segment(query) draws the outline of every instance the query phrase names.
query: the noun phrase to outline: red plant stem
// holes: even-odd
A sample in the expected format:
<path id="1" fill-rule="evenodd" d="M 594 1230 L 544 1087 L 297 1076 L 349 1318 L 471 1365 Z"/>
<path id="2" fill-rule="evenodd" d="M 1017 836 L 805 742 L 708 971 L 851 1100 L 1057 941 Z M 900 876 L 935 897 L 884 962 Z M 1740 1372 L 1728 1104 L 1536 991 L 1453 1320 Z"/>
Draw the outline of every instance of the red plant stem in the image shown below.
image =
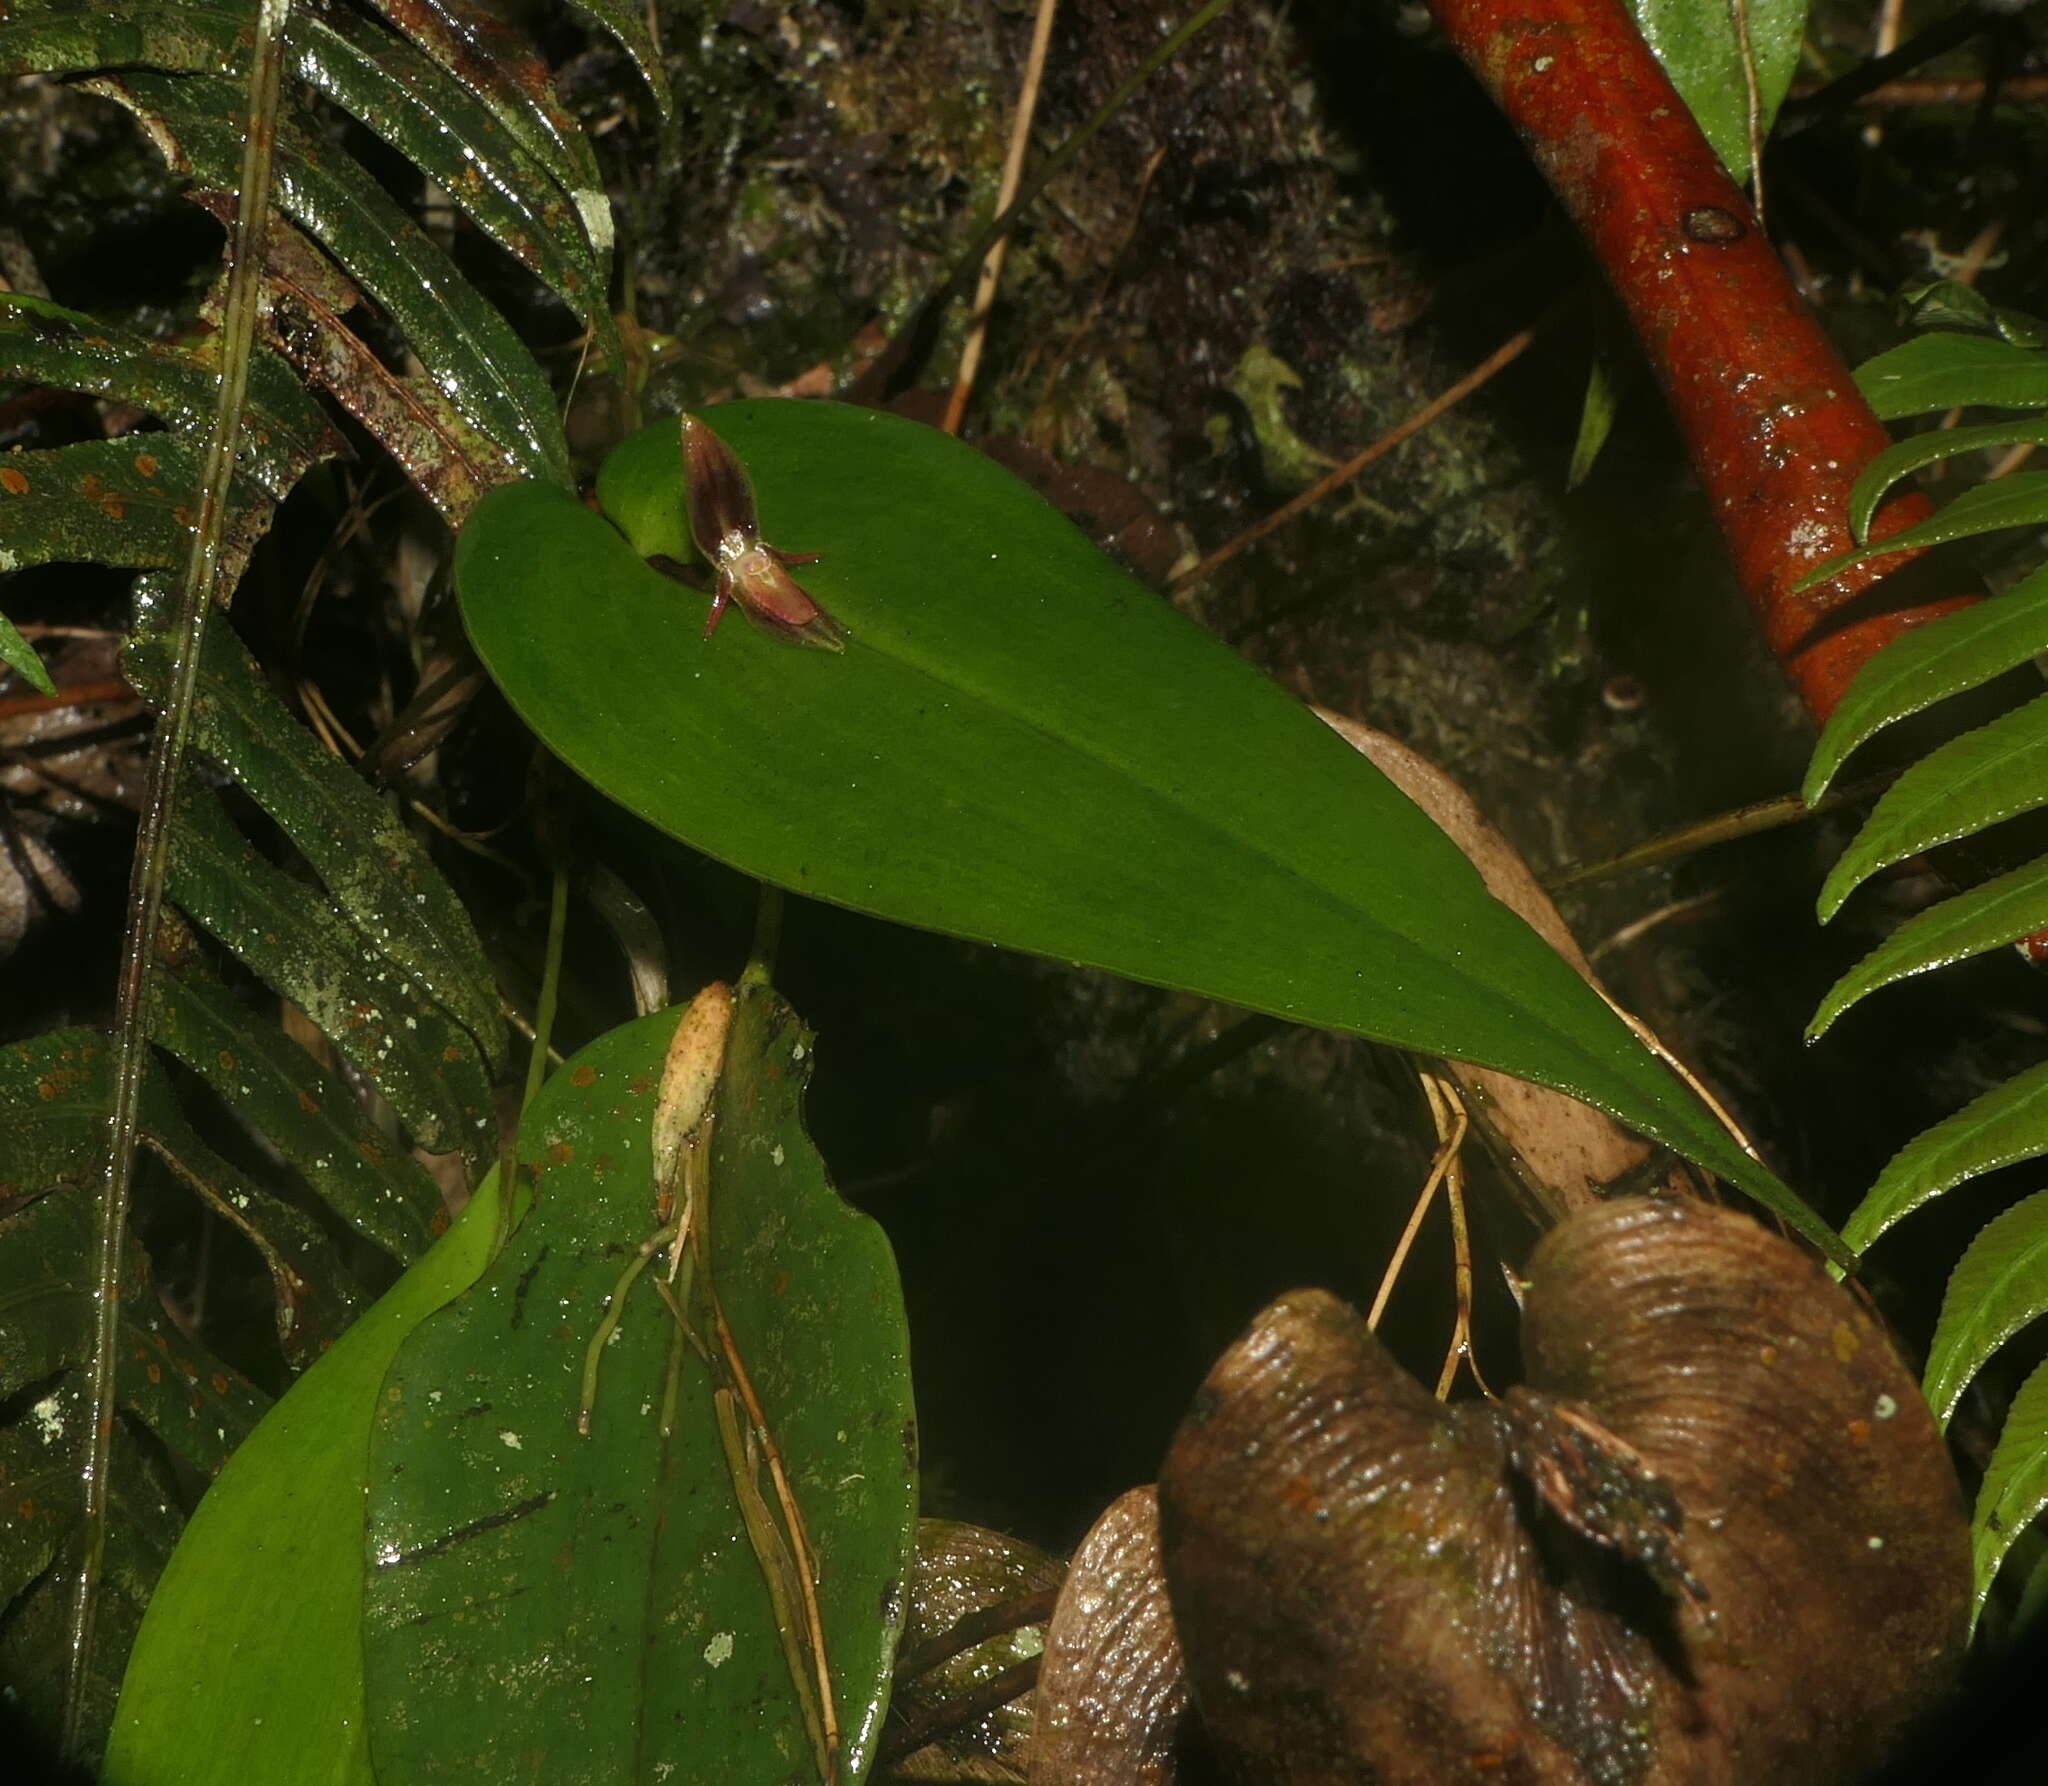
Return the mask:
<path id="1" fill-rule="evenodd" d="M 1431 0 L 1437 20 L 1513 123 L 1622 298 L 1671 406 L 1765 637 L 1818 719 L 1827 718 L 1863 661 L 1906 629 L 1974 598 L 1968 595 L 1866 614 L 1829 626 L 1828 617 L 1904 561 L 1891 558 L 1796 594 L 1793 586 L 1813 565 L 1850 548 L 1847 498 L 1855 476 L 1889 438 L 1854 386 L 1847 366 L 1799 298 L 1763 231 L 1619 0 Z M 1925 498 L 1909 493 L 1886 504 L 1871 530 L 1882 537 L 1929 514 Z"/>

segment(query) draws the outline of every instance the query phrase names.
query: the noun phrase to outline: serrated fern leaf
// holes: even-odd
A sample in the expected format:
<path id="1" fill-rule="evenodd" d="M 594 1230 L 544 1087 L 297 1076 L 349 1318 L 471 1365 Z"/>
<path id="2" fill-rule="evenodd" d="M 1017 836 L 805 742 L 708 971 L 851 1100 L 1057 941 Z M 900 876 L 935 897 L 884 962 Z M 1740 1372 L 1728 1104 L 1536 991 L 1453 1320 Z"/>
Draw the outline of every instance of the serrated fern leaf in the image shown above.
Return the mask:
<path id="1" fill-rule="evenodd" d="M 491 1069 L 503 1064 L 503 1028 L 496 988 L 469 915 L 391 807 L 326 751 L 289 715 L 265 683 L 255 662 L 229 629 L 209 629 L 201 669 L 196 741 L 203 753 L 244 788 L 284 830 L 324 883 L 336 906 L 366 938 L 364 947 L 435 1000 L 462 1027 Z M 131 642 L 122 660 L 129 678 L 147 697 L 159 702 L 168 684 L 169 666 L 163 640 L 145 635 Z"/>
<path id="2" fill-rule="evenodd" d="M 1921 550 L 1994 531 L 2017 527 L 2038 528 L 2048 523 L 2048 472 L 2018 472 L 1977 486 L 1961 494 L 1926 521 L 1901 529 L 1875 542 L 1822 563 L 1801 580 L 1801 588 L 1828 580 L 1850 565 L 1908 550 Z"/>
<path id="3" fill-rule="evenodd" d="M 1821 888 L 1819 914 L 1829 919 L 1856 886 L 1884 867 L 2048 802 L 2048 696 L 1943 745 L 1914 765 L 1885 794 Z M 1853 750 L 1884 727 L 2016 669 L 2048 649 L 2048 567 L 2041 567 L 2004 594 L 1943 616 L 1897 640 L 1867 663 L 1829 722 L 1810 765 L 1803 795 L 1816 801 Z M 1922 296 L 1922 318 L 1979 331 L 1926 333 L 1858 368 L 1857 383 L 1886 418 L 1976 406 L 2011 411 L 2048 408 L 2048 359 L 2038 321 L 1996 308 L 1973 289 L 1947 285 Z M 2028 1197 L 1989 1222 L 1968 1246 L 1949 1283 L 1929 1358 L 1925 1393 L 1944 1422 L 1994 1350 L 2048 1307 L 2048 1191 Z M 1900 1148 L 1843 1228 L 1844 1241 L 1860 1252 L 1911 1211 L 1971 1177 L 2048 1153 L 2048 1062 L 1990 1090 Z M 1908 921 L 1829 990 L 1808 1031 L 1817 1038 L 1848 1008 L 1881 987 L 2048 929 L 2048 857 L 1958 894 Z M 2031 1376 L 2010 1411 L 1973 1517 L 1978 1610 L 2011 1544 L 2048 1503 L 2048 1369 Z M 2003 528 L 2048 525 L 2048 472 L 2019 473 L 1966 490 L 1934 517 L 1850 556 L 1864 558 Z M 2015 418 L 1918 435 L 1881 452 L 1861 474 L 1852 495 L 1851 527 L 1864 539 L 1885 493 L 1899 478 L 1946 457 L 2009 445 L 2048 445 L 2048 422 Z"/>
<path id="4" fill-rule="evenodd" d="M 1981 1485 L 1972 1518 L 1975 1610 L 1980 1615 L 2004 1559 L 2016 1541 L 2048 1506 L 2048 1363 L 2032 1372 L 2014 1397 Z"/>
<path id="5" fill-rule="evenodd" d="M 2048 696 L 2042 696 L 1938 748 L 1900 776 L 1884 795 L 1824 883 L 1816 905 L 1823 923 L 1835 914 L 1852 891 L 1879 870 L 2048 802 Z"/>
<path id="6" fill-rule="evenodd" d="M 1968 1106 L 1919 1134 L 1896 1154 L 1841 1230 L 1846 1244 L 1860 1253 L 1888 1228 L 1932 1198 L 1978 1174 L 2048 1151 L 2048 1062 L 2020 1074 L 1974 1099 Z"/>
<path id="7" fill-rule="evenodd" d="M 1875 457 L 1858 477 L 1851 493 L 1850 529 L 1860 541 L 1866 539 L 1872 521 L 1886 491 L 1901 478 L 1927 466 L 1970 452 L 1999 450 L 2017 445 L 2048 446 L 2048 422 L 2015 421 L 1954 428 L 1936 428 L 1895 443 Z M 1886 541 L 1886 549 L 1894 549 L 1892 542 Z"/>
<path id="8" fill-rule="evenodd" d="M 1886 726 L 2004 673 L 2048 649 L 2048 566 L 2030 574 L 2001 595 L 1939 617 L 1893 641 L 1866 662 L 1830 718 L 1815 751 L 1801 792 L 1807 804 L 1817 803 L 1850 753 Z"/>
<path id="9" fill-rule="evenodd" d="M 35 1112 L 35 1122 L 0 1126 L 0 1131 L 0 1441 L 0 1601 L 9 1611 L 0 1628 L 0 1675 L 7 1679 L 15 1710 L 53 1728 L 65 1690 L 65 1625 L 84 1527 L 84 1466 L 90 1454 L 89 1354 L 94 1333 L 94 1201 L 107 1118 L 109 1085 L 105 1040 L 91 1031 L 66 1029 L 0 1050 L 0 1109 Z M 112 1498 L 101 1614 L 106 1638 L 95 1653 L 105 1661 L 85 1684 L 87 1728 L 104 1730 L 132 1628 L 182 1521 L 182 1497 L 162 1460 L 174 1459 L 204 1480 L 219 1468 L 262 1411 L 265 1399 L 241 1374 L 171 1324 L 159 1304 L 141 1248 L 130 1238 L 117 1336 L 115 1428 L 109 1458 Z"/>
<path id="10" fill-rule="evenodd" d="M 1915 337 L 1859 366 L 1855 382 L 1878 415 L 1885 420 L 1967 406 L 2015 409 L 2048 408 L 2048 357 L 2033 348 L 1982 335 L 1939 332 Z"/>
<path id="11" fill-rule="evenodd" d="M 2036 1192 L 1986 1224 L 1973 1239 L 1951 1276 L 1929 1355 L 1924 1386 L 1930 1406 L 1945 1425 L 1969 1383 L 2001 1344 L 2048 1309 L 2048 1192 Z"/>
<path id="12" fill-rule="evenodd" d="M 1808 1029 L 1809 1040 L 1823 1034 L 1842 1013 L 1871 993 L 1903 979 L 1968 958 L 2048 928 L 2048 858 L 2042 858 L 1942 902 L 1905 922 L 1829 990 Z"/>

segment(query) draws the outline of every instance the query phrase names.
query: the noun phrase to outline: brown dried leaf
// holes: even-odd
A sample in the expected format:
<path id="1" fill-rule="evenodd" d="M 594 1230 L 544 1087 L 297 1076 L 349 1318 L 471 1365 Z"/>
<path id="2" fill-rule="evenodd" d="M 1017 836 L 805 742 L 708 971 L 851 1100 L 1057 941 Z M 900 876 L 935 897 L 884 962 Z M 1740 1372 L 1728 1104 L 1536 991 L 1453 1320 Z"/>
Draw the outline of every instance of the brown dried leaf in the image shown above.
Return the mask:
<path id="1" fill-rule="evenodd" d="M 1149 1485 L 1125 1493 L 1100 1517 L 1076 1552 L 1048 1629 L 1037 1700 L 1037 1728 L 1031 1753 L 1030 1786 L 1166 1786 L 1175 1779 L 1174 1755 L 1189 1697 L 1186 1671 L 1161 1568 L 1157 1491 Z"/>
<path id="2" fill-rule="evenodd" d="M 1952 1683 L 1965 1636 L 1970 1570 L 1962 1502 L 1938 1434 L 1912 1380 L 1870 1318 L 1800 1252 L 1741 1216 L 1694 1203 L 1629 1199 L 1581 1213 L 1550 1235 L 1533 1260 L 1526 1318 L 1532 1390 L 1510 1403 L 1439 1407 L 1399 1369 L 1348 1308 L 1320 1292 L 1295 1293 L 1270 1307 L 1212 1373 L 1170 1452 L 1160 1485 L 1166 1576 L 1203 1717 L 1232 1777 L 1243 1782 L 1529 1782 L 1533 1786 L 1820 1786 L 1857 1777 Z"/>

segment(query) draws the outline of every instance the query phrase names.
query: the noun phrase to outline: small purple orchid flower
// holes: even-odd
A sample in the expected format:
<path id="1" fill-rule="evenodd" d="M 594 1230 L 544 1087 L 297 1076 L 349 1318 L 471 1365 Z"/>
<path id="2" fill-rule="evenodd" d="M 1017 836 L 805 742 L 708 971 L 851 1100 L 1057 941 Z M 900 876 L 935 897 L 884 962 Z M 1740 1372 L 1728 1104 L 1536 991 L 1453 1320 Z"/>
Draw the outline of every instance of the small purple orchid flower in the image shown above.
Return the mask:
<path id="1" fill-rule="evenodd" d="M 706 424 L 685 412 L 680 421 L 686 510 L 693 542 L 716 573 L 716 587 L 703 635 L 709 638 L 729 602 L 735 602 L 756 624 L 792 643 L 837 651 L 844 649 L 846 628 L 822 610 L 784 567 L 817 561 L 818 555 L 784 553 L 759 539 L 755 499 L 745 473 L 732 451 Z"/>

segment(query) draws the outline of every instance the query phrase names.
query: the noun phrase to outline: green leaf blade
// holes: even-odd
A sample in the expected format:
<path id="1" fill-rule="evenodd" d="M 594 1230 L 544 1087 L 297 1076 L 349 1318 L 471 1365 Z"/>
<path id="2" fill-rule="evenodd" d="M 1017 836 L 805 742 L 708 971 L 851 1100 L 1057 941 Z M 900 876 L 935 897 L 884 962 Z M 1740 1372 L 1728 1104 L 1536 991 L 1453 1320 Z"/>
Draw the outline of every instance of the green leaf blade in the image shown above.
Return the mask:
<path id="1" fill-rule="evenodd" d="M 96 1331 L 95 1196 L 105 1141 L 110 1087 L 105 1039 L 90 1030 L 58 1030 L 0 1050 L 0 1111 L 32 1117 L 0 1124 L 0 1400 L 12 1403 L 0 1428 L 0 1482 L 8 1494 L 8 1518 L 0 1523 L 0 1666 L 16 1716 L 55 1730 L 68 1693 L 66 1633 L 86 1536 L 84 1481 L 94 1415 L 87 1392 Z M 110 1516 L 97 1602 L 100 1637 L 82 1691 L 84 1744 L 96 1752 L 111 1712 L 117 1671 L 182 1518 L 179 1475 L 202 1481 L 217 1471 L 257 1420 L 264 1398 L 239 1373 L 172 1325 L 160 1309 L 142 1249 L 131 1237 L 124 1249 L 120 1314 L 114 1342 L 114 1400 L 122 1412 L 106 1454 Z M 130 1423 L 145 1428 L 182 1470 L 169 1469 L 152 1445 L 138 1442 Z"/>
<path id="2" fill-rule="evenodd" d="M 2003 1343 L 2048 1309 L 2048 1191 L 2034 1193 L 1986 1224 L 1973 1239 L 1952 1273 L 1932 1342 L 1925 1375 L 1925 1394 L 1938 1419 L 1946 1425 L 1971 1380 Z"/>
<path id="3" fill-rule="evenodd" d="M 2048 408 L 2048 355 L 1998 339 L 1974 334 L 1936 332 L 1917 336 L 1861 364 L 1855 371 L 1856 383 L 1880 419 L 1893 420 L 1909 415 L 1976 405 L 2008 409 Z"/>
<path id="4" fill-rule="evenodd" d="M 767 541 L 823 557 L 800 573 L 813 596 L 852 630 L 843 655 L 793 650 L 734 616 L 703 640 L 704 598 L 649 569 L 615 531 L 563 493 L 525 485 L 489 496 L 458 543 L 457 582 L 477 650 L 521 713 L 573 767 L 643 818 L 762 879 L 900 922 L 1110 970 L 1311 1023 L 1489 1065 L 1568 1091 L 1713 1166 L 1816 1236 L 1826 1230 L 1716 1126 L 1573 971 L 1485 890 L 1475 869 L 1419 810 L 1290 696 L 1112 565 L 1049 506 L 966 446 L 898 418 L 837 406 L 756 401 L 707 413 L 752 473 Z M 684 553 L 675 424 L 660 424 L 619 448 L 600 475 L 600 494 L 645 552 Z"/>
<path id="5" fill-rule="evenodd" d="M 367 1484 L 369 1431 L 380 1386 L 398 1347 L 423 1319 L 474 1282 L 491 1256 L 499 1215 L 496 1177 L 491 1175 L 444 1237 L 301 1378 L 240 1447 L 196 1511 L 151 1598 L 123 1682 L 102 1778 L 114 1786 L 373 1786 L 367 1747 L 360 1638 L 363 1575 L 362 1510 Z M 208 1658 L 209 1691 L 193 1692 L 193 1656 Z"/>
<path id="6" fill-rule="evenodd" d="M 24 294 L 0 294 L 0 358 L 12 375 L 53 387 L 131 402 L 162 418 L 171 429 L 190 434 L 210 427 L 217 396 L 219 369 L 197 354 Z M 241 470 L 270 497 L 281 500 L 310 466 L 341 451 L 341 442 L 325 417 L 277 353 L 261 347 L 252 354 Z M 152 453 L 161 436 L 130 435 L 122 442 L 94 443 L 126 447 L 130 454 Z M 189 501 L 194 478 L 177 485 L 180 501 Z"/>
<path id="7" fill-rule="evenodd" d="M 1932 429 L 1896 442 L 1881 452 L 1862 470 L 1850 492 L 1851 530 L 1859 541 L 1866 540 L 1874 515 L 1886 491 L 1901 478 L 1928 465 L 1969 452 L 1995 449 L 2017 444 L 2048 445 L 2048 422 L 2013 421 L 1966 427 Z"/>
<path id="8" fill-rule="evenodd" d="M 468 421 L 486 435 L 518 475 L 567 481 L 568 456 L 551 392 L 535 360 L 506 323 L 402 209 L 347 155 L 298 131 L 281 130 L 275 174 L 279 207 L 319 239 L 349 275 L 382 305 Z M 207 186 L 232 191 L 238 183 L 241 152 L 238 87 L 203 74 L 182 77 L 134 72 L 92 84 L 171 137 L 193 176 Z"/>
<path id="9" fill-rule="evenodd" d="M 1748 181 L 1751 163 L 1749 85 L 1744 66 L 1745 35 L 1755 74 L 1758 137 L 1765 137 L 1787 93 L 1798 61 L 1807 12 L 1807 0 L 1757 0 L 1744 14 L 1745 31 L 1737 31 L 1734 13 L 1720 0 L 1628 0 L 1640 30 L 1737 184 Z"/>
<path id="10" fill-rule="evenodd" d="M 1943 901 L 1906 921 L 1830 989 L 1809 1026 L 1808 1039 L 1817 1039 L 1851 1006 L 1883 987 L 2026 937 L 2048 926 L 2048 857 L 2044 857 Z"/>
<path id="11" fill-rule="evenodd" d="M 614 1341 L 604 1344 L 589 1434 L 577 1426 L 585 1353 L 623 1268 L 656 1219 L 650 1147 L 655 1089 L 677 1014 L 666 1011 L 601 1038 L 549 1081 L 522 1126 L 521 1156 L 539 1170 L 535 1207 L 480 1283 L 407 1342 L 388 1379 L 373 1441 L 365 1652 L 373 1751 L 380 1773 L 425 1784 L 515 1762 L 556 1783 L 808 1778 L 809 1751 L 760 1564 L 750 1551 L 714 1419 L 710 1371 L 646 1276 L 630 1288 Z M 833 1194 L 796 1115 L 808 1039 L 780 1003 L 763 989 L 741 1000 L 721 1087 L 707 1198 L 717 1287 L 825 1569 L 819 1595 L 850 1779 L 871 1759 L 913 1545 L 915 1475 L 902 1312 L 886 1240 Z"/>
<path id="12" fill-rule="evenodd" d="M 469 914 L 396 813 L 287 714 L 246 649 L 226 626 L 215 626 L 205 634 L 196 718 L 198 745 L 259 803 L 318 872 L 338 907 L 386 960 L 414 980 L 463 1028 L 493 1069 L 504 1060 L 504 1036 L 497 989 Z M 169 643 L 159 635 L 140 635 L 124 650 L 124 669 L 140 691 L 160 709 L 170 689 Z"/>
<path id="13" fill-rule="evenodd" d="M 555 94 L 548 70 L 525 35 L 470 0 L 371 0 L 378 11 L 484 103 L 550 172 L 571 197 L 596 252 L 610 253 L 613 220 L 591 144 Z"/>
<path id="14" fill-rule="evenodd" d="M 1829 921 L 1856 888 L 1881 870 L 1943 843 L 1970 835 L 2048 801 L 2048 696 L 2043 696 L 1945 744 L 1913 765 L 1887 790 L 1825 880 L 1816 904 L 1820 920 Z"/>
<path id="15" fill-rule="evenodd" d="M 1810 805 L 1819 800 L 1850 753 L 1886 726 L 2019 665 L 2048 648 L 2048 568 L 2042 568 L 1992 599 L 1940 616 L 1892 641 L 1865 663 L 1827 723 L 1807 771 L 1801 797 Z"/>
<path id="16" fill-rule="evenodd" d="M 461 1151 L 481 1171 L 490 1160 L 494 1110 L 490 1077 L 469 1037 L 441 1009 L 380 965 L 368 941 L 311 889 L 260 857 L 229 821 L 212 792 L 194 778 L 182 791 L 166 889 L 185 915 L 218 939 L 279 993 L 291 999 L 383 1093 L 418 1140 L 437 1152 Z"/>
<path id="17" fill-rule="evenodd" d="M 2006 1080 L 1914 1138 L 1894 1156 L 1844 1227 L 1843 1238 L 1858 1254 L 1895 1223 L 1936 1196 L 1971 1177 L 2048 1152 L 2048 1062 Z"/>
<path id="18" fill-rule="evenodd" d="M 1972 1520 L 1976 1612 L 1981 1614 L 2000 1567 L 2015 1542 L 2048 1506 L 2048 1363 L 2034 1369 L 2015 1396 L 1981 1484 Z"/>
<path id="19" fill-rule="evenodd" d="M 41 694 L 55 695 L 56 686 L 39 654 L 13 623 L 0 614 L 0 661 L 18 674 Z"/>
<path id="20" fill-rule="evenodd" d="M 479 228 L 555 290 L 593 331 L 597 344 L 616 366 L 621 350 L 607 300 L 608 258 L 593 249 L 567 193 L 470 89 L 412 45 L 350 13 L 325 18 L 300 16 L 294 27 L 295 70 L 433 178 Z"/>
<path id="21" fill-rule="evenodd" d="M 424 1168 L 375 1128 L 343 1082 L 278 1030 L 259 1034 L 226 988 L 191 963 L 178 970 L 162 965 L 153 979 L 150 1039 L 204 1079 L 232 1112 L 276 1149 L 338 1218 L 400 1262 L 410 1262 L 426 1249 L 443 1204 Z"/>

